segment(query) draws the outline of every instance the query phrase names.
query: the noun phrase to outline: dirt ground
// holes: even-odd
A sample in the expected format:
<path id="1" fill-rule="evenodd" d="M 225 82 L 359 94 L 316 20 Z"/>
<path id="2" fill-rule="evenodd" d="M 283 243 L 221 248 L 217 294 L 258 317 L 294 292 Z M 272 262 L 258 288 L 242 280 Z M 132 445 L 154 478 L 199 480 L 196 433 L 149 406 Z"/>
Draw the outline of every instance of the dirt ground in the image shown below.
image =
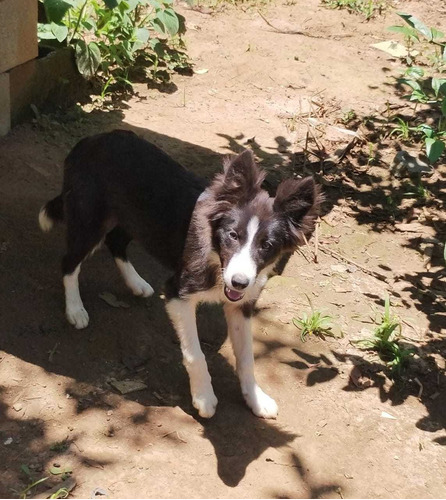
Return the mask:
<path id="1" fill-rule="evenodd" d="M 330 154 L 352 139 L 325 124 L 357 130 L 339 121 L 351 108 L 360 116 L 379 115 L 386 106 L 403 102 L 393 80 L 402 65 L 369 45 L 391 37 L 385 28 L 399 21 L 392 11 L 367 23 L 358 16 L 322 8 L 317 0 L 276 3 L 262 11 L 271 28 L 255 9 L 228 9 L 211 14 L 180 7 L 188 22 L 187 46 L 198 75 L 176 76 L 170 93 L 138 85 L 136 95 L 112 110 L 90 107 L 16 127 L 0 144 L 0 497 L 17 497 L 33 480 L 50 477 L 33 490 L 33 495 L 59 482 L 64 470 L 76 480 L 73 497 L 92 498 L 200 497 L 219 498 L 356 498 L 446 498 L 446 328 L 444 267 L 437 253 L 445 237 L 444 201 L 446 168 L 441 164 L 426 182 L 433 197 L 423 204 L 402 198 L 403 181 L 389 175 L 398 142 L 388 140 L 373 162 L 367 161 L 368 144 L 358 141 L 341 162 L 323 165 L 316 157 L 322 147 Z M 161 286 L 169 274 L 135 245 L 130 251 L 136 267 L 158 292 L 150 299 L 133 298 L 122 282 L 108 253 L 101 249 L 82 267 L 81 292 L 92 322 L 85 331 L 76 331 L 65 321 L 59 261 L 64 250 L 63 227 L 44 235 L 36 225 L 40 205 L 59 192 L 64 156 L 82 136 L 119 127 L 134 130 L 198 173 L 210 177 L 220 169 L 222 155 L 251 147 L 268 172 L 267 187 L 273 189 L 282 177 L 313 173 L 323 186 L 326 198 L 320 232 L 319 263 L 313 263 L 310 248 L 294 253 L 281 276 L 273 277 L 262 294 L 254 324 L 257 379 L 275 399 L 281 408 L 277 421 L 258 420 L 243 403 L 220 308 L 203 306 L 198 313 L 200 334 L 219 402 L 215 418 L 205 421 L 193 409 L 177 340 L 164 311 Z M 379 360 L 349 343 L 373 330 L 374 311 L 382 311 L 384 295 L 389 292 L 394 310 L 401 318 L 404 338 L 418 350 L 403 380 L 393 384 Z M 304 344 L 291 320 L 309 309 L 307 294 L 314 307 L 332 315 L 338 338 L 310 338 Z M 399 1 L 397 8 L 421 17 L 427 24 L 445 28 L 446 9 L 442 0 Z M 146 388 L 123 396 L 111 386 L 114 380 L 142 381 Z M 99 296 L 107 291 L 129 306 L 113 308 Z M 305 145 L 315 153 L 302 160 Z M 348 257 L 354 264 L 341 261 L 333 252 Z M 319 121 L 317 129 L 309 125 L 308 118 Z M 288 33 L 296 29 L 315 36 Z"/>

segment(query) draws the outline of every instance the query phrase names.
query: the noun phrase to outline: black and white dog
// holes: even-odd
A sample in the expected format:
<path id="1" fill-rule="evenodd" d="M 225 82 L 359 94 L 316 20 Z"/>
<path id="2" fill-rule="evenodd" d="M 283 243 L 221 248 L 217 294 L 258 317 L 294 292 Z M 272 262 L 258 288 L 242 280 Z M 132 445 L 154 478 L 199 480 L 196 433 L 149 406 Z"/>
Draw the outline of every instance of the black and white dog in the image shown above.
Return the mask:
<path id="1" fill-rule="evenodd" d="M 284 252 L 291 251 L 303 242 L 303 235 L 309 236 L 312 232 L 320 201 L 319 191 L 311 177 L 300 180 L 288 179 L 279 184 L 275 199 L 260 188 L 265 175 L 255 164 L 252 153 L 247 151 L 224 163 L 224 173 L 220 174 L 206 188 L 206 182 L 185 169 L 157 147 L 129 131 L 118 130 L 82 139 L 66 158 L 62 193 L 43 207 L 39 215 L 40 226 L 45 231 L 50 230 L 54 222 L 65 220 L 67 227 L 67 252 L 62 261 L 67 320 L 78 329 L 86 327 L 90 319 L 79 294 L 78 277 L 82 261 L 103 242 L 108 246 L 126 283 L 135 295 L 147 297 L 153 294 L 153 288 L 141 278 L 127 258 L 126 247 L 132 239 L 139 240 L 150 254 L 175 272 L 166 285 L 166 308 L 180 340 L 184 363 L 189 375 L 193 404 L 202 417 L 213 417 L 217 404 L 206 362 L 198 338 L 195 314 L 199 302 L 222 302 L 234 351 L 242 391 L 248 405 L 258 417 L 276 418 L 278 410 L 276 402 L 262 391 L 255 381 L 250 318 L 256 301 L 275 263 Z"/>

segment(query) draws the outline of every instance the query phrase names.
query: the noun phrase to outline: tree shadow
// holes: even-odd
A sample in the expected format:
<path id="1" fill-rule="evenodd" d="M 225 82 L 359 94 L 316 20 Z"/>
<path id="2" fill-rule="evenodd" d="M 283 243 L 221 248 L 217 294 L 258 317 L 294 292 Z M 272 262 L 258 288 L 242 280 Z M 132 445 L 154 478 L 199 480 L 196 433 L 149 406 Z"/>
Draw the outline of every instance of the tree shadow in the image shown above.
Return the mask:
<path id="1" fill-rule="evenodd" d="M 0 448 L 0 460 L 3 465 L 0 472 L 0 498 L 23 498 L 24 493 L 29 486 L 39 480 L 44 480 L 31 490 L 34 496 L 36 490 L 45 491 L 54 486 L 60 484 L 60 476 L 52 476 L 44 472 L 48 465 L 56 463 L 60 460 L 68 457 L 88 466 L 103 467 L 114 462 L 100 458 L 100 452 L 97 457 L 84 452 L 80 453 L 73 445 L 77 438 L 75 434 L 62 443 L 54 442 L 45 438 L 49 423 L 43 419 L 37 418 L 22 418 L 13 416 L 14 410 L 3 402 L 6 389 L 0 386 L 0 437 L 2 444 Z M 76 478 L 76 472 L 72 477 Z"/>
<path id="2" fill-rule="evenodd" d="M 430 330 L 439 332 L 444 322 L 446 310 L 444 279 L 446 275 L 444 267 L 443 246 L 446 236 L 446 221 L 442 215 L 442 202 L 446 185 L 446 166 L 440 160 L 432 176 L 428 178 L 398 170 L 389 161 L 389 150 L 400 151 L 407 145 L 400 141 L 382 139 L 383 127 L 388 126 L 389 116 L 374 116 L 358 118 L 349 125 L 353 130 L 361 125 L 365 129 L 363 142 L 358 141 L 341 161 L 334 161 L 332 157 L 334 151 L 325 150 L 324 144 L 310 139 L 306 150 L 293 150 L 289 141 L 280 135 L 275 138 L 278 147 L 270 151 L 258 144 L 254 138 L 247 140 L 243 133 L 234 138 L 222 134 L 218 134 L 227 140 L 227 148 L 236 154 L 246 147 L 251 147 L 267 172 L 265 188 L 273 194 L 279 182 L 287 177 L 313 175 L 322 186 L 325 199 L 321 215 L 326 216 L 334 207 L 347 203 L 350 214 L 360 225 L 367 224 L 371 230 L 380 233 L 384 231 L 393 232 L 396 224 L 410 222 L 420 217 L 426 230 L 408 234 L 406 247 L 416 253 L 429 252 L 432 271 L 392 274 L 392 270 L 387 268 L 389 281 L 395 280 L 407 284 L 403 290 L 409 294 L 416 308 L 430 320 Z M 432 118 L 434 111 L 432 106 L 418 107 L 411 117 L 414 122 L 423 123 Z M 373 145 L 373 155 L 366 149 L 369 144 Z M 398 116 L 410 119 L 402 110 Z M 402 93 L 395 84 L 396 93 Z M 426 245 L 431 247 L 423 250 Z"/>
<path id="3" fill-rule="evenodd" d="M 427 229 L 414 236 L 408 232 L 406 248 L 415 253 L 420 253 L 422 244 L 433 244 L 435 248 L 430 252 L 431 269 L 394 275 L 391 268 L 385 264 L 380 266 L 388 278 L 388 289 L 407 309 L 412 304 L 428 320 L 430 332 L 416 350 L 420 362 L 410 367 L 409 373 L 423 384 L 424 391 L 420 399 L 430 414 L 418 422 L 417 426 L 424 430 L 446 428 L 443 391 L 445 380 L 444 372 L 432 361 L 432 351 L 442 358 L 446 358 L 446 342 L 443 336 L 439 338 L 434 334 L 444 332 L 446 309 L 444 284 L 446 275 L 442 245 L 446 237 L 446 222 L 441 214 L 441 205 L 446 185 L 446 166 L 439 162 L 431 178 L 421 178 L 416 176 L 399 178 L 393 176 L 390 165 L 384 161 L 384 151 L 390 148 L 389 141 L 380 141 L 380 130 L 387 118 L 371 117 L 366 123 L 368 130 L 367 141 L 375 141 L 376 151 L 372 162 L 368 164 L 367 155 L 363 147 L 356 148 L 339 163 L 325 162 L 329 152 L 318 150 L 319 160 L 315 162 L 310 151 L 280 152 L 280 145 L 284 144 L 281 137 L 276 137 L 277 150 L 270 153 L 254 142 L 252 147 L 256 154 L 267 167 L 267 187 L 272 193 L 281 180 L 292 175 L 298 176 L 313 175 L 322 186 L 325 200 L 322 206 L 322 216 L 329 214 L 333 208 L 348 201 L 349 213 L 360 225 L 367 224 L 371 230 L 380 233 L 384 231 L 393 232 L 397 223 L 411 222 L 425 209 L 432 209 L 436 215 L 424 219 L 422 225 Z M 393 384 L 389 390 L 385 389 L 385 382 L 390 374 L 382 364 L 379 369 L 359 356 L 348 358 L 365 367 L 372 375 L 373 387 L 378 387 L 381 401 L 389 400 L 394 404 L 401 404 L 410 395 L 417 395 L 420 387 L 413 379 L 402 384 Z M 321 359 L 311 361 L 300 359 L 288 363 L 299 370 L 312 369 L 305 382 L 310 385 L 326 382 L 336 377 L 336 370 L 327 365 L 320 365 Z M 404 203 L 408 192 L 421 185 L 425 186 L 431 194 L 428 198 L 412 196 L 412 203 Z M 240 142 L 245 136 L 233 139 L 223 135 L 228 141 L 228 149 L 238 152 L 242 146 Z M 424 123 L 433 113 L 428 109 L 421 109 L 416 112 L 416 120 Z M 377 304 L 384 305 L 382 296 L 365 293 Z M 398 283 L 398 290 L 392 290 L 392 282 Z M 350 384 L 347 390 L 362 390 Z M 392 144 L 397 151 L 405 145 Z M 430 366 L 426 373 L 419 366 Z M 268 165 L 278 165 L 277 169 L 269 169 Z"/>
<path id="4" fill-rule="evenodd" d="M 272 498 L 306 498 L 310 499 L 325 498 L 323 495 L 337 493 L 342 499 L 342 491 L 340 485 L 335 483 L 320 484 L 319 482 L 314 480 L 310 471 L 296 453 L 291 453 L 291 462 L 288 466 L 296 470 L 296 475 L 299 482 L 302 486 L 303 492 L 299 495 L 293 494 L 291 497 L 284 493 L 278 488 L 268 494 Z"/>

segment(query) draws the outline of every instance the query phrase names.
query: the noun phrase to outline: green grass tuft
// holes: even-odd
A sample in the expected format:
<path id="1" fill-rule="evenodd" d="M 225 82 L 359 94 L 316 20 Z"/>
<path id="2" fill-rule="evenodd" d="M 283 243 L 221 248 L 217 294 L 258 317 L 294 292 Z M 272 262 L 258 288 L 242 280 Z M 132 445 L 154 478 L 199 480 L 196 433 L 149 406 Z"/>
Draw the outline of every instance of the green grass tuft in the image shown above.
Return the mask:
<path id="1" fill-rule="evenodd" d="M 357 346 L 363 349 L 376 351 L 381 359 L 390 368 L 393 375 L 400 375 L 407 364 L 408 360 L 414 355 L 414 350 L 405 348 L 401 346 L 398 340 L 401 335 L 401 323 L 398 317 L 392 314 L 390 308 L 390 300 L 388 296 L 385 299 L 385 304 L 384 313 L 381 318 L 380 322 L 376 325 L 373 336 L 367 339 L 353 341 Z"/>
<path id="2" fill-rule="evenodd" d="M 388 7 L 389 3 L 387 0 L 322 0 L 322 3 L 329 7 L 335 9 L 346 9 L 350 12 L 360 14 L 365 16 L 366 20 L 368 20 L 375 16 L 380 14 Z"/>
<path id="3" fill-rule="evenodd" d="M 312 310 L 310 315 L 304 312 L 301 318 L 293 318 L 293 323 L 296 327 L 301 329 L 301 338 L 302 342 L 306 342 L 308 335 L 316 335 L 321 337 L 328 336 L 334 337 L 335 336 L 332 330 L 331 322 L 332 318 L 331 316 L 322 314 L 322 312 Z"/>

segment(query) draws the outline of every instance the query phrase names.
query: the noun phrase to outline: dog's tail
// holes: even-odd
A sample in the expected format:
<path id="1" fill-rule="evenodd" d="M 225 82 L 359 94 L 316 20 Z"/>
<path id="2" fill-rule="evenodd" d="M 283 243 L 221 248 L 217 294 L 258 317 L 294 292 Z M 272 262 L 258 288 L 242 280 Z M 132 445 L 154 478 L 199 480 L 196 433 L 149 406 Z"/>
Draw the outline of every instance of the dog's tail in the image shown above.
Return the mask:
<path id="1" fill-rule="evenodd" d="M 63 198 L 62 194 L 47 202 L 41 209 L 38 218 L 42 231 L 47 232 L 51 230 L 55 222 L 62 222 L 64 218 L 64 207 Z"/>

